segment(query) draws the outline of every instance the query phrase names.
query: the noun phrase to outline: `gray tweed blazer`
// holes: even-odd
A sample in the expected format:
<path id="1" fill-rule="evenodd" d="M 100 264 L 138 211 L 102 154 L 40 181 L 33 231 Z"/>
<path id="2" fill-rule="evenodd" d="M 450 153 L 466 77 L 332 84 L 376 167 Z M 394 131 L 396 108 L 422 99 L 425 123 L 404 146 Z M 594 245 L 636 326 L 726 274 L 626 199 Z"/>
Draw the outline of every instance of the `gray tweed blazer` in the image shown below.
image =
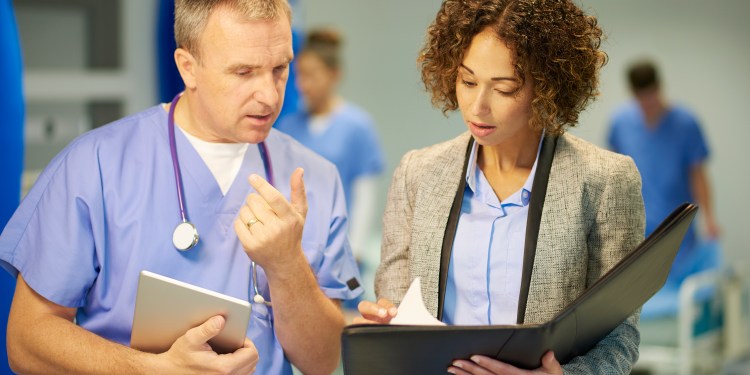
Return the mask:
<path id="1" fill-rule="evenodd" d="M 528 323 L 542 323 L 552 318 L 643 240 L 645 227 L 640 175 L 631 159 L 605 150 L 569 134 L 559 136 L 552 158 L 548 184 L 541 216 L 533 265 L 524 264 L 524 268 L 531 267 L 525 313 L 519 320 Z M 375 287 L 378 298 L 387 298 L 398 304 L 414 278 L 421 277 L 422 293 L 428 310 L 437 317 L 438 304 L 441 250 L 448 219 L 466 159 L 466 149 L 472 136 L 467 132 L 449 141 L 406 153 L 394 173 L 383 219 L 381 262 L 376 275 Z M 627 374 L 638 356 L 638 312 L 625 321 L 585 355 L 577 357 L 564 366 L 565 373 L 588 374 Z M 544 166 L 538 165 L 536 179 L 543 175 Z M 529 241 L 527 228 L 527 253 Z"/>

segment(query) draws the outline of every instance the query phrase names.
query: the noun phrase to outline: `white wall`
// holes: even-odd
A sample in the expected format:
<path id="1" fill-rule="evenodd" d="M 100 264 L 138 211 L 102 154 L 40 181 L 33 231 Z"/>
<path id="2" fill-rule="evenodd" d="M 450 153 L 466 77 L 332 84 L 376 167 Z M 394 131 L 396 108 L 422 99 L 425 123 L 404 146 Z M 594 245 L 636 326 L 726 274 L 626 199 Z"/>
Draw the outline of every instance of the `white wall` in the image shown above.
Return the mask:
<path id="1" fill-rule="evenodd" d="M 85 33 L 89 15 L 81 4 L 60 2 L 61 6 L 16 6 L 15 10 L 25 58 L 24 75 L 24 92 L 26 103 L 25 135 L 26 141 L 26 156 L 22 187 L 24 195 L 29 190 L 44 166 L 68 143 L 83 131 L 102 124 L 92 124 L 86 112 L 87 101 L 104 99 L 122 102 L 124 113 L 129 114 L 142 110 L 155 104 L 156 96 L 155 46 L 154 39 L 157 3 L 153 0 L 121 0 L 119 14 L 122 29 L 120 33 L 121 60 L 119 69 L 88 69 L 85 63 L 87 50 Z M 54 137 L 44 138 L 43 129 L 47 120 L 54 120 Z"/>
<path id="2" fill-rule="evenodd" d="M 623 72 L 627 63 L 637 56 L 651 56 L 660 62 L 665 89 L 670 99 L 691 106 L 701 119 L 712 151 L 709 167 L 713 183 L 717 215 L 724 232 L 723 241 L 729 260 L 750 262 L 750 231 L 745 229 L 750 205 L 744 191 L 750 185 L 746 163 L 750 161 L 750 147 L 743 147 L 750 138 L 750 133 L 743 107 L 750 81 L 750 49 L 748 43 L 750 24 L 744 19 L 750 12 L 750 2 L 743 0 L 704 1 L 700 0 L 588 0 L 580 2 L 598 16 L 608 38 L 604 46 L 611 59 L 602 74 L 602 97 L 581 117 L 581 127 L 573 133 L 604 146 L 607 120 L 612 108 L 628 98 Z M 422 88 L 415 61 L 427 26 L 432 20 L 441 2 L 437 0 L 346 0 L 307 0 L 303 17 L 306 26 L 329 25 L 338 27 L 345 35 L 346 78 L 341 90 L 345 96 L 369 110 L 377 122 L 387 156 L 388 169 L 382 183 L 381 202 L 383 202 L 392 171 L 405 151 L 447 139 L 464 130 L 457 118 L 447 119 L 429 105 L 429 99 Z"/>
<path id="3" fill-rule="evenodd" d="M 17 17 L 22 38 L 30 42 L 38 42 L 22 46 L 25 55 L 38 61 L 50 61 L 39 66 L 25 66 L 25 93 L 27 101 L 43 100 L 52 101 L 97 99 L 101 97 L 123 99 L 125 113 L 132 113 L 152 106 L 156 97 L 154 37 L 157 5 L 155 0 L 121 0 L 120 5 L 122 62 L 120 70 L 83 70 L 86 48 L 83 34 L 87 20 L 84 8 L 64 7 L 32 8 L 34 12 L 19 10 Z"/>

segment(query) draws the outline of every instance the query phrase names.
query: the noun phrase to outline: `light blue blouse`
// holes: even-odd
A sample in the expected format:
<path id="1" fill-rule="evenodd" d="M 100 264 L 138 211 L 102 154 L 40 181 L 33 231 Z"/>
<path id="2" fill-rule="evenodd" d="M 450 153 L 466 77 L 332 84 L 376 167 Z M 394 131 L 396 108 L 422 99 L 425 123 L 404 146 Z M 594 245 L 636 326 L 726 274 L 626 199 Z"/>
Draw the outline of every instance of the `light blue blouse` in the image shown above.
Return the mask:
<path id="1" fill-rule="evenodd" d="M 536 158 L 531 171 L 522 188 L 501 203 L 477 163 L 478 144 L 474 142 L 469 160 L 462 206 L 450 261 L 442 320 L 448 324 L 465 325 L 516 324 L 523 263 L 525 236 L 529 202 L 541 144 L 541 139 Z"/>

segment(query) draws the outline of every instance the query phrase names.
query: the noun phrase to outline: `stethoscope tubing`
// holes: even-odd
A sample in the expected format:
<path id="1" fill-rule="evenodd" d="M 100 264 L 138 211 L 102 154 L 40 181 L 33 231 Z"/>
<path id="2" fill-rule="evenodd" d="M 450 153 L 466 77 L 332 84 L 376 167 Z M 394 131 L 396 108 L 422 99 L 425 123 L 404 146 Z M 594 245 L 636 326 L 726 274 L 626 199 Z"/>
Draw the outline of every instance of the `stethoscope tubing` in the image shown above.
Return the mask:
<path id="1" fill-rule="evenodd" d="M 182 222 L 188 222 L 187 218 L 187 214 L 184 201 L 182 186 L 181 170 L 179 164 L 177 153 L 175 135 L 174 113 L 177 103 L 183 93 L 178 93 L 171 102 L 169 110 L 168 124 L 169 144 L 176 184 L 176 188 L 179 206 L 179 209 Z"/>

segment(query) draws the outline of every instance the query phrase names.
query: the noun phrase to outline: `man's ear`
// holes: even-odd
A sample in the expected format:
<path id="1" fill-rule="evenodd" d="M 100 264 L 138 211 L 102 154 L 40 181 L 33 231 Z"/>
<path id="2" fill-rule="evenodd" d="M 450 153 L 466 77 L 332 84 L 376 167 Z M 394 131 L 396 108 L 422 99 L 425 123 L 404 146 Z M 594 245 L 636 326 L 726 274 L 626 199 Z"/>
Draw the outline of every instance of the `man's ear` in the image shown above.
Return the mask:
<path id="1" fill-rule="evenodd" d="M 193 89 L 196 85 L 195 70 L 197 67 L 198 63 L 196 59 L 188 50 L 181 48 L 177 48 L 174 53 L 175 62 L 184 83 L 186 89 Z"/>

